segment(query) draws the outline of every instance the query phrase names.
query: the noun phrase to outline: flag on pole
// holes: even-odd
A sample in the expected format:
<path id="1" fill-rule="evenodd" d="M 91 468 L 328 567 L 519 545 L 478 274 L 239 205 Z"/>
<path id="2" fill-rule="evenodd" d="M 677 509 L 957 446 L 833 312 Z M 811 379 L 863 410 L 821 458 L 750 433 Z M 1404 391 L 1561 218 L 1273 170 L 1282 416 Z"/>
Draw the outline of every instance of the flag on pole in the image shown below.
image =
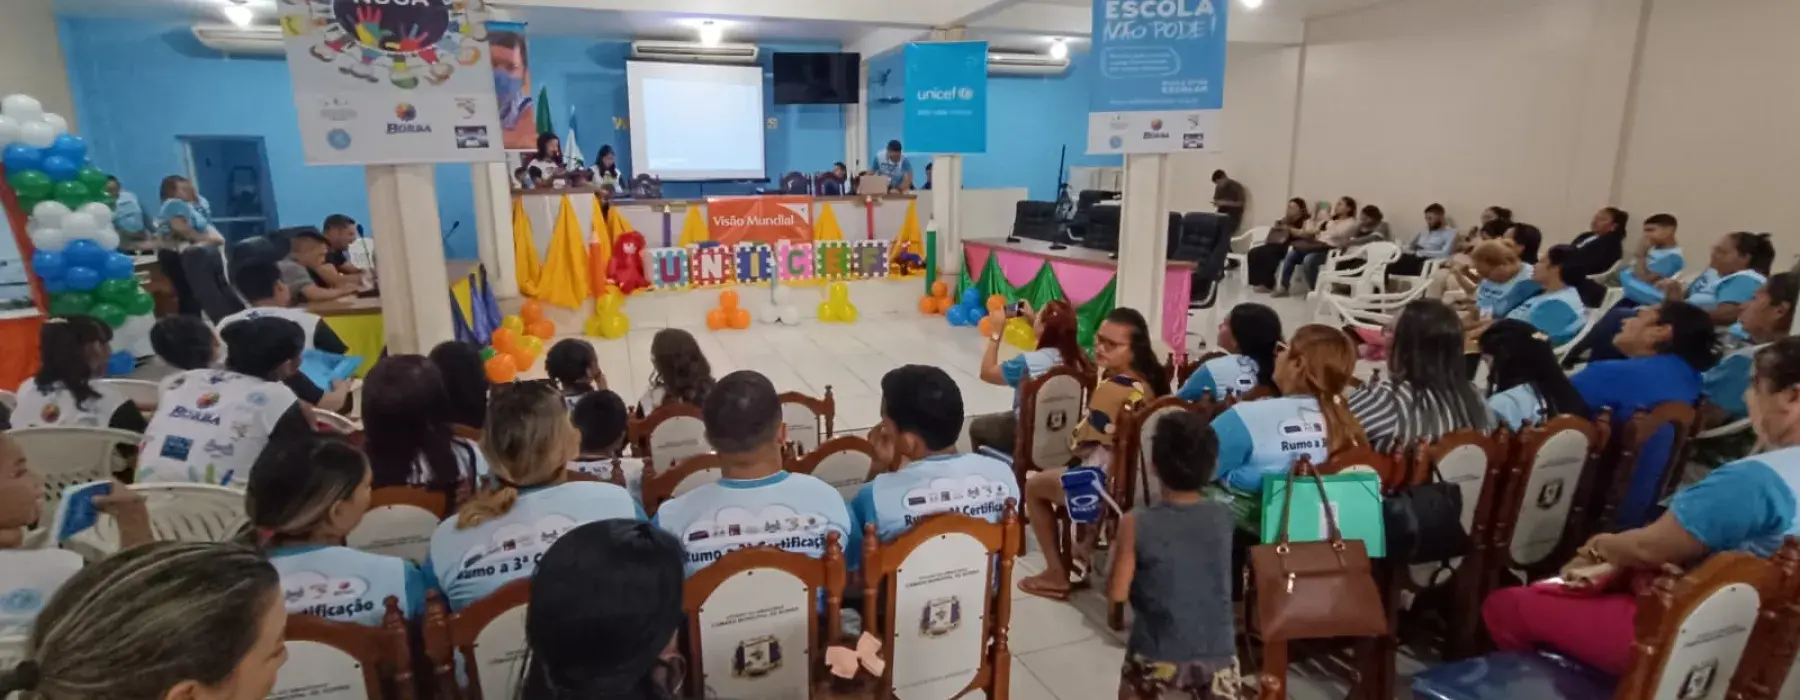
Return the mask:
<path id="1" fill-rule="evenodd" d="M 583 153 L 577 143 L 576 136 L 576 107 L 572 104 L 567 138 L 563 140 L 562 149 L 566 159 L 573 159 L 574 162 L 585 166 L 586 162 Z"/>
<path id="2" fill-rule="evenodd" d="M 547 87 L 540 89 L 536 104 L 536 126 L 538 134 L 554 134 L 553 118 L 548 99 Z"/>

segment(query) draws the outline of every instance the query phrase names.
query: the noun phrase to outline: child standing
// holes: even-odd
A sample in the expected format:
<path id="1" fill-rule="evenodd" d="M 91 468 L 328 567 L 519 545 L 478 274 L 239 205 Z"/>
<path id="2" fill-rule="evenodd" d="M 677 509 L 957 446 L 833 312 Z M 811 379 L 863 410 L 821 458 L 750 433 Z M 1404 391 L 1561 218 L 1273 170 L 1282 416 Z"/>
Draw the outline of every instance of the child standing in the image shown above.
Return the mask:
<path id="1" fill-rule="evenodd" d="M 1151 446 L 1153 466 L 1162 484 L 1157 503 L 1128 512 L 1121 521 L 1115 551 L 1119 552 L 1107 591 L 1111 602 L 1130 602 L 1135 613 L 1118 692 L 1119 700 L 1237 698 L 1240 681 L 1235 651 L 1230 571 L 1233 520 L 1228 505 L 1203 498 L 1199 490 L 1211 480 L 1218 449 L 1217 436 L 1196 414 L 1181 412 L 1157 420 Z"/>

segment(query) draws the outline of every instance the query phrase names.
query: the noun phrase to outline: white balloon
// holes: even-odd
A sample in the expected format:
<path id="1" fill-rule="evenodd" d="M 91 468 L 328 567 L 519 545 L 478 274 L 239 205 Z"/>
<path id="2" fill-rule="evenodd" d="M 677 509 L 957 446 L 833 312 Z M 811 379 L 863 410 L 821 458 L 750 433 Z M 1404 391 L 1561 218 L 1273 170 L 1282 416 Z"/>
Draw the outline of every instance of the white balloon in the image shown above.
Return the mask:
<path id="1" fill-rule="evenodd" d="M 24 94 L 12 94 L 0 99 L 0 112 L 22 123 L 40 120 L 43 114 L 42 104 L 36 99 Z"/>
<path id="2" fill-rule="evenodd" d="M 43 121 L 51 125 L 59 135 L 65 133 L 69 133 L 68 124 L 65 118 L 58 114 L 52 113 L 45 113 L 42 118 Z"/>
<path id="3" fill-rule="evenodd" d="M 781 311 L 781 318 L 784 323 L 797 325 L 801 322 L 801 317 L 798 309 L 793 306 L 784 306 Z"/>
<path id="4" fill-rule="evenodd" d="M 37 120 L 22 123 L 20 129 L 19 141 L 27 145 L 37 148 L 45 148 L 50 146 L 58 135 L 53 126 L 41 120 Z"/>
<path id="5" fill-rule="evenodd" d="M 109 225 L 105 225 L 93 236 L 89 237 L 104 249 L 109 251 L 117 249 L 121 242 L 119 234 Z"/>
<path id="6" fill-rule="evenodd" d="M 49 228 L 59 228 L 64 217 L 71 214 L 70 208 L 60 202 L 54 201 L 43 201 L 36 205 L 31 212 L 32 223 L 38 223 Z"/>
<path id="7" fill-rule="evenodd" d="M 54 228 L 45 228 L 31 234 L 30 238 L 34 247 L 40 250 L 45 250 L 53 252 L 59 252 L 63 250 L 67 241 L 62 231 Z"/>
<path id="8" fill-rule="evenodd" d="M 84 212 L 75 212 L 66 215 L 61 219 L 60 228 L 72 239 L 90 238 L 100 229 L 100 224 L 91 215 Z"/>
<path id="9" fill-rule="evenodd" d="M 763 308 L 760 314 L 760 320 L 766 324 L 775 324 L 781 321 L 779 310 L 773 306 L 769 306 Z"/>
<path id="10" fill-rule="evenodd" d="M 20 125 L 17 120 L 4 115 L 0 115 L 0 148 L 19 141 L 20 129 Z"/>
<path id="11" fill-rule="evenodd" d="M 88 215 L 103 225 L 112 221 L 113 210 L 105 204 L 100 202 L 90 202 L 83 205 L 75 211 Z"/>
<path id="12" fill-rule="evenodd" d="M 773 303 L 778 306 L 786 306 L 789 301 L 790 292 L 786 286 L 777 285 L 773 287 L 771 297 Z"/>

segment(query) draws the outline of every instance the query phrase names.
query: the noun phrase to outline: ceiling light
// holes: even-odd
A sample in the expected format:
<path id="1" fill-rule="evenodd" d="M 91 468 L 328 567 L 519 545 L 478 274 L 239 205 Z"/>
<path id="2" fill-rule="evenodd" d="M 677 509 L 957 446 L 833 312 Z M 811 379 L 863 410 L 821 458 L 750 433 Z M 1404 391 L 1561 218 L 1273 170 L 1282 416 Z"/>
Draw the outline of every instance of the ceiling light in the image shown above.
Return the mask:
<path id="1" fill-rule="evenodd" d="M 1246 10 L 1255 10 L 1259 8 L 1263 5 L 1263 0 L 1239 0 Z"/>
<path id="2" fill-rule="evenodd" d="M 699 27 L 698 34 L 700 43 L 707 46 L 714 46 L 720 43 L 722 39 L 722 27 L 710 21 L 705 21 Z"/>
<path id="3" fill-rule="evenodd" d="M 247 6 L 240 4 L 232 4 L 224 7 L 222 11 L 225 18 L 236 26 L 242 28 L 250 26 L 254 19 L 254 12 Z"/>
<path id="4" fill-rule="evenodd" d="M 1060 37 L 1052 40 L 1049 50 L 1050 57 L 1057 60 L 1062 60 L 1067 58 L 1069 51 L 1066 41 Z"/>

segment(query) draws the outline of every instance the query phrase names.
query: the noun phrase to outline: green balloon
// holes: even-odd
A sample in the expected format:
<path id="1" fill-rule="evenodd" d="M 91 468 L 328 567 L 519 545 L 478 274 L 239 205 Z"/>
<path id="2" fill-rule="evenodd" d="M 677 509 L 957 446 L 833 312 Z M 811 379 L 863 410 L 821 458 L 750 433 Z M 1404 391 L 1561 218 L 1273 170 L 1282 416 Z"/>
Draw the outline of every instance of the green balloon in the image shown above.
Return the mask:
<path id="1" fill-rule="evenodd" d="M 74 180 L 55 183 L 53 190 L 53 198 L 72 209 L 77 209 L 82 205 L 91 201 L 92 194 L 86 186 Z"/>
<path id="2" fill-rule="evenodd" d="M 66 292 L 52 295 L 50 301 L 49 310 L 52 316 L 69 316 L 86 315 L 93 305 L 93 300 L 90 294 L 82 292 Z"/>
<path id="3" fill-rule="evenodd" d="M 105 301 L 123 306 L 141 290 L 135 278 L 111 279 L 101 282 L 95 294 L 98 298 Z"/>
<path id="4" fill-rule="evenodd" d="M 108 175 L 94 166 L 85 166 L 78 171 L 75 180 L 87 187 L 91 191 L 99 192 L 103 191 L 108 181 Z"/>
<path id="5" fill-rule="evenodd" d="M 485 347 L 480 351 L 480 356 L 484 363 L 499 353 L 493 347 Z"/>
<path id="6" fill-rule="evenodd" d="M 88 309 L 87 314 L 112 328 L 118 328 L 124 323 L 127 317 L 125 310 L 116 304 L 101 302 L 94 305 Z"/>
<path id="7" fill-rule="evenodd" d="M 154 298 L 148 293 L 134 285 L 134 295 L 120 304 L 129 316 L 138 316 L 152 313 L 154 309 Z"/>
<path id="8" fill-rule="evenodd" d="M 21 195 L 18 198 L 19 205 L 22 211 L 28 215 L 35 209 L 36 205 L 44 201 L 44 198 L 32 197 Z"/>
<path id="9" fill-rule="evenodd" d="M 22 170 L 8 176 L 7 182 L 19 197 L 40 198 L 50 195 L 54 184 L 47 174 L 36 170 Z"/>

